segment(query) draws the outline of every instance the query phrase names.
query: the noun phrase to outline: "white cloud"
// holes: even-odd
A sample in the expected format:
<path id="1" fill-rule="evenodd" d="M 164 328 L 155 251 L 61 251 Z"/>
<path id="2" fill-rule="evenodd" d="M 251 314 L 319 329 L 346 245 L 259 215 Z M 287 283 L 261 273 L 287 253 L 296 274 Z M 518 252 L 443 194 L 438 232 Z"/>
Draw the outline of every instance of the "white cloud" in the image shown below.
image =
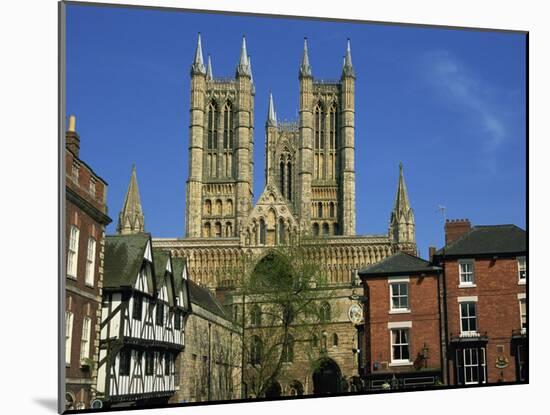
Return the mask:
<path id="1" fill-rule="evenodd" d="M 423 68 L 427 71 L 430 83 L 437 88 L 438 92 L 442 93 L 456 104 L 460 105 L 484 131 L 485 142 L 484 146 L 487 151 L 492 153 L 506 140 L 507 130 L 503 117 L 499 115 L 498 108 L 490 97 L 490 87 L 457 58 L 447 51 L 428 52 L 425 56 Z"/>

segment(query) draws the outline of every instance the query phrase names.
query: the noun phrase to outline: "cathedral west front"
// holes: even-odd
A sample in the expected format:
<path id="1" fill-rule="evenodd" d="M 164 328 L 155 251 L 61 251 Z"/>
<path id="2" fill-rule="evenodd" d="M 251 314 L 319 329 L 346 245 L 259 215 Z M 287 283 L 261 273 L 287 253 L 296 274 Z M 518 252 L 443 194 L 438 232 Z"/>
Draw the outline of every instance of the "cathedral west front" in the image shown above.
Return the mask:
<path id="1" fill-rule="evenodd" d="M 357 270 L 387 257 L 400 250 L 416 253 L 414 216 L 409 201 L 401 165 L 399 171 L 395 202 L 390 214 L 388 233 L 381 235 L 356 235 L 355 124 L 355 73 L 349 40 L 339 80 L 324 80 L 315 78 L 308 51 L 307 39 L 304 39 L 303 54 L 298 66 L 299 108 L 298 120 L 282 122 L 278 120 L 275 101 L 270 93 L 265 122 L 265 187 L 255 202 L 253 193 L 254 149 L 259 133 L 254 131 L 255 109 L 254 105 L 255 89 L 251 65 L 244 37 L 234 77 L 222 78 L 214 75 L 210 58 L 204 61 L 200 35 L 191 67 L 190 118 L 188 142 L 189 171 L 186 185 L 185 238 L 153 238 L 154 247 L 170 250 L 173 256 L 186 258 L 189 278 L 196 283 L 213 291 L 230 290 L 234 286 L 230 272 L 245 255 L 259 261 L 275 247 L 288 244 L 304 235 L 322 240 L 322 244 L 310 254 L 326 271 L 330 285 L 330 320 L 323 329 L 327 361 L 325 367 L 315 369 L 338 374 L 338 378 L 349 379 L 358 374 L 360 362 L 360 345 L 357 328 L 361 321 L 357 314 Z M 281 394 L 315 392 L 315 375 L 298 352 L 293 363 L 284 367 L 285 376 L 279 382 Z M 139 221 L 143 225 L 142 212 Z"/>

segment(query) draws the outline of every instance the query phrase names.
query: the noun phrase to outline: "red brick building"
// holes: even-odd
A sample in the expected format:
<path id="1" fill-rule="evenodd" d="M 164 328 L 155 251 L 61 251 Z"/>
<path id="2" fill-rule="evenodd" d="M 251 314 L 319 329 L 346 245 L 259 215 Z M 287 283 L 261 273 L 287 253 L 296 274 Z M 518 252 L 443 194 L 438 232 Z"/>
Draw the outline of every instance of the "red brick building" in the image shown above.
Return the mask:
<path id="1" fill-rule="evenodd" d="M 66 167 L 66 218 L 65 222 L 66 264 L 65 356 L 66 370 L 66 409 L 81 409 L 90 408 L 90 402 L 95 396 L 99 339 L 99 327 L 101 308 L 101 294 L 103 274 L 103 260 L 105 227 L 112 221 L 107 215 L 106 197 L 107 183 L 100 177 L 79 157 L 80 139 L 75 129 L 75 118 L 71 115 L 66 138 L 65 163 Z"/>
<path id="2" fill-rule="evenodd" d="M 434 263 L 443 268 L 444 302 L 446 317 L 446 334 L 448 341 L 448 384 L 459 385 L 505 382 L 527 381 L 527 306 L 526 283 L 527 278 L 526 257 L 526 232 L 515 225 L 471 226 L 468 220 L 446 221 L 445 230 L 446 246 L 434 254 Z"/>
<path id="3" fill-rule="evenodd" d="M 440 286 L 439 281 L 441 269 L 418 257 L 403 252 L 399 252 L 382 261 L 358 271 L 364 288 L 365 314 L 365 335 L 361 353 L 363 361 L 364 378 L 368 389 L 385 388 L 415 388 L 436 384 L 442 381 L 441 327 L 442 328 L 439 298 Z"/>

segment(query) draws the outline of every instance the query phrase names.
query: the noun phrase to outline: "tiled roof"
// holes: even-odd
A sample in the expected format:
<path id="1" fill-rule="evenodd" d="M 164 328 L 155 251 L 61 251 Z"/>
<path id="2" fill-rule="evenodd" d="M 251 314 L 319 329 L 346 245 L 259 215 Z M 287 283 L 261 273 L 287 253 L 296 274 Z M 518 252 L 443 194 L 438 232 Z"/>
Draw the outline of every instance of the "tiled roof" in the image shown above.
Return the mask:
<path id="1" fill-rule="evenodd" d="M 372 276 L 379 276 L 383 275 L 430 272 L 436 272 L 440 270 L 440 268 L 432 265 L 427 261 L 404 252 L 399 252 L 379 262 L 366 267 L 358 271 L 359 275 L 367 277 Z"/>
<path id="2" fill-rule="evenodd" d="M 106 288 L 116 288 L 124 286 L 133 286 L 141 268 L 147 243 L 150 239 L 150 235 L 146 233 L 138 233 L 140 234 L 118 235 L 105 236 L 105 256 L 104 277 L 103 286 Z"/>
<path id="3" fill-rule="evenodd" d="M 222 305 L 218 301 L 212 293 L 208 289 L 201 286 L 192 281 L 188 280 L 188 284 L 190 297 L 192 303 L 196 304 L 205 309 L 225 319 L 229 319 Z"/>
<path id="4" fill-rule="evenodd" d="M 461 237 L 436 252 L 436 256 L 469 256 L 493 254 L 516 254 L 526 252 L 526 231 L 513 224 L 506 225 L 476 226 Z"/>

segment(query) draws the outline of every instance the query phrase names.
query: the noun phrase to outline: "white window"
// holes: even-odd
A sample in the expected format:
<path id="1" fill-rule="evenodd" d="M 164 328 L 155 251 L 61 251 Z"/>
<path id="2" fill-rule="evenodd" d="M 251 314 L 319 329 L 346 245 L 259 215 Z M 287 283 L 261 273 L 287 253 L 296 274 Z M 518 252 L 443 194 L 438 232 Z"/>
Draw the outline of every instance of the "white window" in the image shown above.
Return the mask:
<path id="1" fill-rule="evenodd" d="M 87 257 L 86 266 L 86 276 L 85 281 L 87 285 L 92 286 L 94 285 L 95 264 L 96 250 L 96 241 L 91 236 L 88 241 Z"/>
<path id="2" fill-rule="evenodd" d="M 79 229 L 73 224 L 70 231 L 69 244 L 67 258 L 67 275 L 72 276 L 70 277 L 76 278 L 77 270 L 78 249 L 79 245 Z"/>
<path id="3" fill-rule="evenodd" d="M 65 323 L 66 323 L 65 329 L 66 341 L 65 346 L 65 350 L 66 364 L 70 366 L 71 356 L 72 333 L 73 327 L 73 314 L 72 312 L 67 310 L 66 313 L 65 317 L 66 317 Z"/>
<path id="4" fill-rule="evenodd" d="M 519 257 L 517 258 L 518 268 L 518 282 L 521 284 L 525 284 L 527 277 L 527 272 L 526 261 L 525 257 Z"/>
<path id="5" fill-rule="evenodd" d="M 459 303 L 460 313 L 460 322 L 461 336 L 467 337 L 472 336 L 478 336 L 477 327 L 477 311 L 476 302 L 472 301 L 465 301 Z"/>
<path id="6" fill-rule="evenodd" d="M 457 373 L 459 380 L 459 384 L 477 384 L 481 380 L 482 383 L 486 383 L 486 363 L 485 348 L 466 348 L 457 350 Z"/>
<path id="7" fill-rule="evenodd" d="M 520 314 L 520 321 L 521 333 L 525 333 L 527 329 L 526 320 L 526 313 L 527 315 L 526 306 L 526 299 L 524 298 L 520 298 L 519 300 Z"/>
<path id="8" fill-rule="evenodd" d="M 392 363 L 410 363 L 409 340 L 409 328 L 397 328 L 395 329 L 391 329 L 391 359 Z"/>
<path id="9" fill-rule="evenodd" d="M 83 318 L 82 333 L 81 339 L 80 356 L 80 360 L 82 360 L 89 357 L 90 344 L 91 338 L 91 318 L 87 316 Z"/>
<path id="10" fill-rule="evenodd" d="M 458 262 L 459 270 L 459 286 L 474 286 L 475 282 L 474 271 L 474 260 L 462 260 Z"/>
<path id="11" fill-rule="evenodd" d="M 390 290 L 391 300 L 390 311 L 408 311 L 409 307 L 408 282 L 395 282 L 390 284 Z"/>

